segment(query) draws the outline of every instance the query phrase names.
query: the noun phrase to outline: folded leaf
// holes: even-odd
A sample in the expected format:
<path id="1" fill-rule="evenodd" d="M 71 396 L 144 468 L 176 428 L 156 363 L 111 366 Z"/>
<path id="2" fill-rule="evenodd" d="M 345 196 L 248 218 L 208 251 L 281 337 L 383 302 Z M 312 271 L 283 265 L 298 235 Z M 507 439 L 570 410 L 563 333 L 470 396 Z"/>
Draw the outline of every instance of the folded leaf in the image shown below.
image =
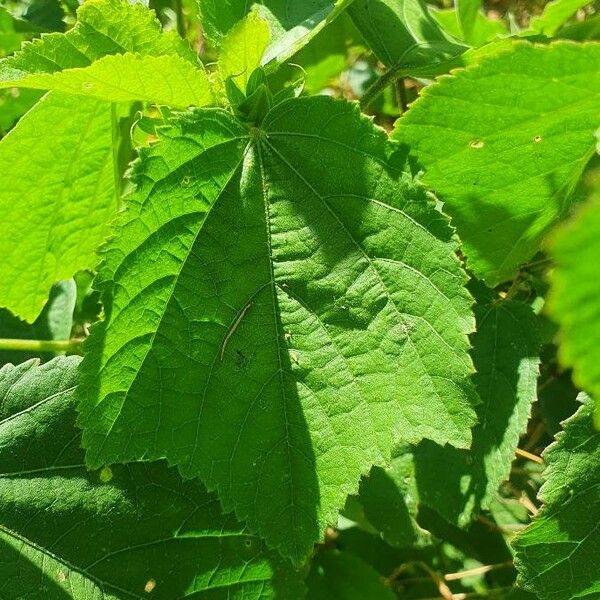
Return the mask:
<path id="1" fill-rule="evenodd" d="M 492 286 L 511 278 L 519 265 L 532 257 L 539 249 L 541 240 L 548 229 L 567 213 L 571 205 L 571 193 L 596 146 L 595 132 L 600 123 L 600 44 L 590 43 L 583 45 L 561 42 L 545 46 L 516 42 L 510 50 L 482 58 L 479 64 L 456 73 L 426 88 L 422 96 L 397 123 L 394 137 L 408 145 L 425 170 L 424 181 L 441 196 L 461 239 L 471 269 Z"/>
<path id="2" fill-rule="evenodd" d="M 590 398 L 581 395 L 583 404 L 576 414 L 564 422 L 564 431 L 558 434 L 556 443 L 549 447 L 544 456 L 548 465 L 545 474 L 546 480 L 539 494 L 544 502 L 542 509 L 533 522 L 513 543 L 516 552 L 515 561 L 520 577 L 520 584 L 543 600 L 569 600 L 576 598 L 591 600 L 600 597 L 600 584 L 598 558 L 600 547 L 600 432 L 594 428 L 592 416 L 594 406 Z"/>
<path id="3" fill-rule="evenodd" d="M 600 192 L 596 191 L 594 198 L 582 209 L 577 213 L 576 217 L 559 231 L 552 241 L 551 250 L 556 266 L 552 274 L 552 285 L 548 303 L 549 312 L 560 324 L 560 336 L 559 355 L 561 360 L 566 366 L 573 367 L 573 377 L 577 384 L 594 398 L 597 405 L 596 420 L 600 426 L 600 281 L 597 275 L 598 261 L 600 254 Z"/>
<path id="4" fill-rule="evenodd" d="M 302 561 L 373 463 L 385 463 L 398 440 L 416 442 L 423 438 L 468 447 L 474 416 L 467 334 L 473 329 L 469 298 L 448 223 L 403 169 L 405 159 L 353 104 L 317 97 L 285 101 L 274 109 L 260 126 L 249 130 L 226 111 L 206 109 L 183 115 L 162 133 L 162 141 L 144 152 L 134 174 L 138 189 L 105 252 L 98 284 L 104 291 L 107 319 L 90 338 L 80 393 L 87 461 L 93 466 L 144 457 L 165 456 L 188 476 L 200 476 L 210 489 L 217 488 L 223 503 L 286 555 Z"/>
<path id="5" fill-rule="evenodd" d="M 17 367 L 8 366 L 0 370 L 0 393 L 4 399 L 0 411 L 0 557 L 3 597 L 24 600 L 104 599 L 125 600 L 148 597 L 165 600 L 188 597 L 263 599 L 273 597 L 295 599 L 302 597 L 301 584 L 291 565 L 265 550 L 263 542 L 248 534 L 232 517 L 221 513 L 217 498 L 196 482 L 185 482 L 163 462 L 140 462 L 89 472 L 84 465 L 79 432 L 75 427 L 75 405 L 73 393 L 78 358 L 60 358 L 39 367 L 34 360 Z"/>
<path id="6" fill-rule="evenodd" d="M 212 94 L 207 74 L 199 65 L 190 48 L 173 33 L 162 33 L 153 13 L 139 4 L 131 4 L 123 0 L 88 0 L 78 11 L 78 20 L 75 26 L 65 34 L 49 34 L 24 45 L 20 52 L 0 62 L 0 87 L 24 87 L 53 90 L 98 98 L 114 102 L 141 100 L 181 107 L 212 104 Z"/>
<path id="7" fill-rule="evenodd" d="M 0 172 L 4 175 L 0 192 L 0 206 L 3 216 L 0 226 L 0 248 L 3 258 L 0 262 L 0 305 L 27 321 L 33 321 L 41 311 L 53 283 L 71 277 L 76 271 L 94 267 L 97 262 L 96 250 L 108 234 L 108 224 L 117 209 L 112 150 L 111 105 L 94 99 L 63 95 L 51 92 L 36 104 L 0 142 Z"/>

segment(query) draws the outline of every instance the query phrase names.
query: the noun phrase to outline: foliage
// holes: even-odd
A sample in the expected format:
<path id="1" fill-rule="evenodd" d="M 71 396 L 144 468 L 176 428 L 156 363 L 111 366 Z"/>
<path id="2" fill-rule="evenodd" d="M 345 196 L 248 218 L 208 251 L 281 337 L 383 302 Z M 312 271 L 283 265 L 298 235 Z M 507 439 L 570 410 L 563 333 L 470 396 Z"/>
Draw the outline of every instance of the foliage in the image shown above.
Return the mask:
<path id="1" fill-rule="evenodd" d="M 600 42 L 597 7 L 581 0 L 512 4 L 501 16 L 478 0 L 433 5 L 422 0 L 307 0 L 302 2 L 217 0 L 107 0 L 65 1 L 9 0 L 0 9 L 0 162 L 1 173 L 0 372 L 0 596 L 9 599 L 241 598 L 328 599 L 456 598 L 561 599 L 600 597 L 598 425 L 600 396 L 599 187 L 596 131 L 600 123 Z"/>

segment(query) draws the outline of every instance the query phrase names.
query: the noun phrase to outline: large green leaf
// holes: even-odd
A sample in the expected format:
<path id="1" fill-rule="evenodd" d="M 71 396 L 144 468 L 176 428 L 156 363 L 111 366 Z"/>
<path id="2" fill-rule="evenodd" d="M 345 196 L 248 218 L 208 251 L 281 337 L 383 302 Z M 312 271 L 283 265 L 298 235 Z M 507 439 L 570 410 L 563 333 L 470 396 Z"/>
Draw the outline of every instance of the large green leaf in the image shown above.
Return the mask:
<path id="1" fill-rule="evenodd" d="M 143 457 L 166 456 L 188 476 L 199 475 L 211 489 L 218 488 L 222 501 L 276 547 L 299 562 L 305 556 L 373 463 L 385 463 L 398 440 L 416 442 L 423 438 L 468 447 L 474 416 L 467 334 L 473 326 L 465 277 L 454 254 L 455 244 L 446 220 L 404 171 L 404 157 L 354 104 L 317 97 L 286 101 L 274 109 L 260 126 L 248 129 L 222 110 L 202 110 L 183 115 L 162 133 L 162 142 L 145 151 L 134 175 L 138 190 L 105 253 L 98 283 L 105 292 L 107 322 L 92 335 L 83 369 L 87 383 L 81 386 L 81 420 L 89 464 L 97 465 Z"/>
<path id="2" fill-rule="evenodd" d="M 520 436 L 525 430 L 536 394 L 540 347 L 536 317 L 530 306 L 514 301 L 495 301 L 491 298 L 481 298 L 476 306 L 477 332 L 473 338 L 473 358 L 476 369 L 475 381 L 482 403 L 477 409 L 479 422 L 473 431 L 473 444 L 469 450 L 460 450 L 424 441 L 415 451 L 416 477 L 420 501 L 434 509 L 450 522 L 464 526 L 472 517 L 473 513 L 488 508 L 502 481 L 508 477 Z"/>
<path id="3" fill-rule="evenodd" d="M 222 515 L 217 498 L 196 482 L 185 482 L 163 462 L 140 462 L 87 472 L 80 447 L 80 433 L 75 427 L 75 402 L 73 394 L 78 358 L 61 358 L 37 367 L 35 361 L 0 369 L 0 393 L 3 399 L 0 413 L 0 593 L 5 599 L 36 600 L 140 599 L 149 597 L 166 600 L 175 598 L 262 599 L 277 597 L 296 600 L 302 596 L 299 582 L 291 566 L 267 551 L 261 541 L 247 533 L 231 516 Z"/>
<path id="4" fill-rule="evenodd" d="M 288 60 L 345 10 L 355 0 L 304 0 L 300 2 L 289 2 L 285 0 L 259 0 L 255 3 L 244 0 L 199 0 L 202 23 L 207 37 L 214 45 L 219 46 L 230 29 L 247 14 L 253 5 L 258 5 L 261 14 L 265 16 L 271 24 L 272 42 L 263 59 L 263 64 L 280 64 Z"/>
<path id="5" fill-rule="evenodd" d="M 589 392 L 596 401 L 598 407 L 596 417 L 600 426 L 600 282 L 597 276 L 598 260 L 600 253 L 600 193 L 597 191 L 595 196 L 576 216 L 573 220 L 560 230 L 552 242 L 552 255 L 556 264 L 552 277 L 552 285 L 549 301 L 549 311 L 560 324 L 560 337 L 559 356 L 564 364 L 573 367 L 574 379 L 579 386 Z"/>
<path id="6" fill-rule="evenodd" d="M 44 305 L 53 282 L 71 277 L 77 270 L 94 267 L 97 261 L 96 250 L 108 233 L 108 222 L 116 212 L 117 206 L 114 178 L 110 105 L 93 99 L 62 95 L 52 91 L 30 110 L 0 143 L 0 170 L 3 179 L 0 189 L 0 208 L 3 216 L 0 226 L 0 306 L 8 307 L 15 315 L 32 322 Z"/>
<path id="7" fill-rule="evenodd" d="M 592 416 L 594 402 L 582 395 L 583 404 L 574 416 L 564 422 L 564 431 L 557 436 L 557 441 L 544 453 L 548 466 L 545 472 L 546 481 L 540 493 L 544 503 L 541 511 L 530 526 L 512 542 L 516 551 L 515 561 L 520 575 L 520 583 L 527 589 L 535 593 L 542 600 L 570 600 L 575 598 L 593 600 L 600 598 L 600 583 L 598 558 L 600 551 L 600 432 L 594 428 Z"/>
<path id="8" fill-rule="evenodd" d="M 410 70 L 437 64 L 444 64 L 453 58 L 461 55 L 467 48 L 449 36 L 432 17 L 424 0 L 356 0 L 349 9 L 349 13 L 368 45 L 376 55 L 386 66 L 401 69 Z"/>
<path id="9" fill-rule="evenodd" d="M 596 146 L 594 133 L 600 123 L 600 44 L 590 43 L 582 45 L 564 42 L 543 46 L 516 41 L 509 51 L 484 57 L 479 64 L 458 72 L 426 88 L 422 96 L 397 123 L 394 137 L 407 144 L 425 169 L 424 180 L 441 196 L 462 240 L 470 268 L 492 286 L 512 277 L 516 268 L 535 254 L 546 231 L 570 209 L 571 193 Z"/>
<path id="10" fill-rule="evenodd" d="M 139 4 L 131 4 L 124 0 L 88 0 L 78 11 L 78 20 L 75 26 L 65 34 L 57 33 L 49 34 L 24 45 L 19 53 L 0 61 L 0 87 L 24 87 L 55 90 L 117 102 L 142 100 L 182 107 L 193 105 L 203 106 L 212 103 L 212 94 L 207 74 L 199 65 L 189 46 L 173 33 L 162 33 L 158 22 L 151 11 Z"/>

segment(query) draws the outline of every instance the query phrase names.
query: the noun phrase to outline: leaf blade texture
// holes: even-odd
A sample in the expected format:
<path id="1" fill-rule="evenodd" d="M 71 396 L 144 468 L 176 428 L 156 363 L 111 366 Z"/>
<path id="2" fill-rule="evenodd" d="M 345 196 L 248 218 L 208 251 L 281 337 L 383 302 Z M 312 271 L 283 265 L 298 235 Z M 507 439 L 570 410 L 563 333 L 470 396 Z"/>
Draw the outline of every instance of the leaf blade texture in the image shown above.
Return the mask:
<path id="1" fill-rule="evenodd" d="M 431 86 L 397 124 L 394 137 L 408 145 L 425 170 L 423 181 L 439 193 L 464 245 L 468 266 L 491 286 L 511 278 L 519 265 L 532 257 L 548 229 L 567 213 L 571 205 L 571 193 L 585 166 L 595 150 L 594 132 L 600 119 L 599 79 L 597 65 L 600 58 L 600 44 L 592 43 L 581 45 L 560 42 L 544 46 L 515 42 L 511 50 L 484 58 L 477 64 Z"/>
<path id="2" fill-rule="evenodd" d="M 76 412 L 74 395 L 78 358 L 59 358 L 40 366 L 33 360 L 16 367 L 9 365 L 0 370 L 0 391 L 4 399 L 0 419 L 0 505 L 3 514 L 0 529 L 0 560 L 3 572 L 1 587 L 4 596 L 26 600 L 44 597 L 50 600 L 93 599 L 127 600 L 149 596 L 166 600 L 175 597 L 248 598 L 273 598 L 276 592 L 289 599 L 301 597 L 301 583 L 290 565 L 265 550 L 263 542 L 248 534 L 236 520 L 221 512 L 217 498 L 196 482 L 185 482 L 163 462 L 122 464 L 91 473 L 86 469 L 80 443 L 81 432 L 75 427 Z M 167 554 L 177 556 L 176 566 L 164 559 Z"/>
<path id="3" fill-rule="evenodd" d="M 89 462 L 96 465 L 144 456 L 165 455 L 188 476 L 200 476 L 211 489 L 217 488 L 226 509 L 232 508 L 273 546 L 300 562 L 372 463 L 385 463 L 399 438 L 415 442 L 424 437 L 467 447 L 476 396 L 470 380 L 467 333 L 472 329 L 470 300 L 447 222 L 403 169 L 404 158 L 354 105 L 323 98 L 289 100 L 274 109 L 259 128 L 246 129 L 222 110 L 201 110 L 184 117 L 137 166 L 138 193 L 129 200 L 130 213 L 107 248 L 99 282 L 106 295 L 108 321 L 92 337 L 83 369 L 81 417 Z"/>
<path id="4" fill-rule="evenodd" d="M 600 424 L 600 367 L 598 363 L 598 342 L 600 338 L 600 302 L 598 298 L 598 279 L 596 275 L 597 260 L 600 251 L 597 234 L 600 230 L 600 195 L 597 193 L 581 208 L 573 219 L 558 231 L 550 243 L 552 255 L 556 266 L 552 275 L 552 285 L 548 300 L 548 311 L 560 325 L 559 336 L 559 357 L 563 364 L 573 367 L 573 377 L 577 384 L 591 395 L 596 402 L 596 422 Z"/>
<path id="5" fill-rule="evenodd" d="M 213 100 L 208 76 L 187 44 L 172 32 L 163 33 L 152 12 L 140 4 L 131 4 L 123 0 L 90 0 L 78 9 L 78 20 L 73 28 L 65 34 L 57 33 L 49 34 L 24 45 L 21 51 L 0 61 L 0 87 L 13 87 L 17 86 L 58 91 L 97 98 L 111 102 L 142 100 L 180 107 L 210 105 Z"/>
<path id="6" fill-rule="evenodd" d="M 558 434 L 556 442 L 548 448 L 544 457 L 548 465 L 545 472 L 545 482 L 539 494 L 544 503 L 540 512 L 529 527 L 514 540 L 513 545 L 516 551 L 515 563 L 519 572 L 521 585 L 542 599 L 565 600 L 572 598 L 596 598 L 600 592 L 600 580 L 598 576 L 598 549 L 600 545 L 600 495 L 599 491 L 600 471 L 600 434 L 593 424 L 593 401 L 583 394 L 579 397 L 584 403 L 575 414 L 563 423 L 563 431 Z"/>
<path id="7" fill-rule="evenodd" d="M 114 180 L 110 105 L 93 99 L 69 96 L 51 92 L 38 102 L 0 142 L 0 168 L 4 174 L 0 196 L 0 205 L 5 216 L 0 226 L 0 248 L 4 257 L 0 269 L 0 304 L 28 322 L 32 322 L 43 308 L 53 283 L 72 276 L 76 271 L 95 267 L 97 260 L 96 250 L 108 234 L 108 223 L 117 212 L 117 200 Z M 45 136 L 48 129 L 52 130 L 53 136 Z"/>

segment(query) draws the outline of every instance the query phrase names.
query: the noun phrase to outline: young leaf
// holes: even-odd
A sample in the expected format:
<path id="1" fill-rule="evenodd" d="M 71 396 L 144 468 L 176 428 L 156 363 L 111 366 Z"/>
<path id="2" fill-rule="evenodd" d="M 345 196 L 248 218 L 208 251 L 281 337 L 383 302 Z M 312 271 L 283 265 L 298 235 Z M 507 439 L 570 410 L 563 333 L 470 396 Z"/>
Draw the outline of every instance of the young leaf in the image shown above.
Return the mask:
<path id="1" fill-rule="evenodd" d="M 520 584 L 543 600 L 569 600 L 573 598 L 592 599 L 600 596 L 598 553 L 600 546 L 600 432 L 593 427 L 593 402 L 582 394 L 583 406 L 570 418 L 564 422 L 564 431 L 557 436 L 557 441 L 544 453 L 548 466 L 545 472 L 546 480 L 539 494 L 544 502 L 542 510 L 532 523 L 513 543 L 516 552 L 515 561 L 520 577 Z"/>
<path id="2" fill-rule="evenodd" d="M 559 355 L 562 362 L 574 369 L 573 375 L 577 384 L 590 393 L 597 403 L 596 419 L 600 425 L 600 282 L 597 275 L 598 259 L 600 255 L 600 193 L 596 192 L 596 196 L 579 212 L 573 220 L 560 230 L 552 241 L 551 250 L 556 266 L 552 275 L 552 285 L 548 303 L 550 313 L 560 324 L 560 336 Z"/>
<path id="3" fill-rule="evenodd" d="M 397 597 L 386 584 L 382 576 L 369 565 L 350 553 L 335 551 L 321 552 L 314 558 L 310 574 L 307 580 L 308 596 L 311 600 L 381 600 L 393 600 Z"/>
<path id="4" fill-rule="evenodd" d="M 16 315 L 30 322 L 36 318 L 47 300 L 50 287 L 58 280 L 69 278 L 78 270 L 95 267 L 97 261 L 96 250 L 108 233 L 108 222 L 116 212 L 117 204 L 114 180 L 110 105 L 93 99 L 61 95 L 52 91 L 30 110 L 0 143 L 0 172 L 4 174 L 0 193 L 0 206 L 3 216 L 0 226 L 0 248 L 3 258 L 0 264 L 0 306 L 7 307 Z"/>
<path id="5" fill-rule="evenodd" d="M 269 24 L 254 10 L 235 25 L 228 33 L 224 40 L 220 51 L 218 63 L 219 71 L 223 82 L 231 77 L 241 91 L 245 93 L 248 80 L 253 71 L 261 65 L 261 60 L 268 45 L 270 37 Z"/>
<path id="6" fill-rule="evenodd" d="M 212 93 L 206 72 L 198 66 L 197 60 L 188 46 L 173 33 L 162 33 L 159 24 L 148 9 L 138 4 L 130 4 L 124 0 L 88 0 L 78 11 L 78 20 L 75 26 L 65 34 L 49 34 L 24 45 L 20 52 L 0 61 L 0 87 L 24 87 L 53 90 L 98 98 L 114 102 L 141 100 L 181 107 L 192 105 L 202 106 L 212 103 Z"/>
<path id="7" fill-rule="evenodd" d="M 471 269 L 492 286 L 512 277 L 516 268 L 535 254 L 546 231 L 569 210 L 572 191 L 595 148 L 595 132 L 600 122 L 600 44 L 579 45 L 563 41 L 546 46 L 515 42 L 511 50 L 483 58 L 479 64 L 456 73 L 427 88 L 422 96 L 398 122 L 393 137 L 407 144 L 425 169 L 424 181 L 439 193 L 458 230 Z"/>
<path id="8" fill-rule="evenodd" d="M 260 7 L 259 13 L 267 18 L 271 26 L 272 42 L 263 58 L 263 64 L 271 63 L 275 65 L 284 63 L 304 47 L 321 31 L 338 17 L 354 0 L 312 0 L 300 2 L 282 2 L 278 0 L 263 0 L 253 3 L 243 0 L 199 0 L 201 18 L 205 33 L 210 42 L 216 46 L 220 46 L 229 30 L 247 14 L 253 4 Z"/>
<path id="9" fill-rule="evenodd" d="M 88 462 L 94 466 L 141 457 L 167 456 L 187 476 L 200 476 L 210 489 L 217 488 L 226 509 L 232 508 L 272 545 L 298 561 L 303 560 L 373 463 L 385 463 L 398 440 L 415 442 L 427 436 L 439 442 L 468 447 L 474 416 L 467 334 L 473 325 L 464 275 L 455 256 L 455 243 L 446 221 L 403 169 L 404 158 L 353 104 L 319 97 L 286 101 L 274 108 L 261 125 L 248 130 L 222 110 L 203 110 L 184 115 L 162 134 L 162 142 L 145 151 L 134 175 L 139 190 L 129 200 L 129 209 L 104 253 L 99 283 L 105 293 L 107 320 L 90 338 L 80 394 Z"/>
<path id="10" fill-rule="evenodd" d="M 10 365 L 0 370 L 0 393 L 4 399 L 0 411 L 0 563 L 2 567 L 2 595 L 7 598 L 55 600 L 93 598 L 128 600 L 147 597 L 165 600 L 188 597 L 263 599 L 276 597 L 294 600 L 302 596 L 300 581 L 290 565 L 265 549 L 263 542 L 248 534 L 232 517 L 222 514 L 217 498 L 196 482 L 185 482 L 163 462 L 122 464 L 91 473 L 85 468 L 79 432 L 75 427 L 76 410 L 73 393 L 78 358 L 59 358 L 39 367 L 34 360 L 16 367 Z"/>
<path id="11" fill-rule="evenodd" d="M 444 32 L 430 14 L 427 6 L 423 0 L 356 0 L 348 10 L 355 24 L 379 60 L 389 67 L 410 69 L 444 62 L 463 53 L 468 48 L 454 40 Z"/>
<path id="12" fill-rule="evenodd" d="M 488 508 L 502 481 L 508 477 L 520 436 L 525 430 L 536 394 L 540 346 L 538 336 L 536 316 L 530 306 L 514 301 L 495 302 L 491 298 L 476 305 L 477 331 L 473 338 L 473 358 L 476 369 L 475 381 L 482 403 L 477 409 L 479 423 L 473 430 L 473 443 L 471 449 L 463 451 L 425 441 L 415 449 L 416 476 L 420 501 L 436 511 L 451 523 L 465 525 L 475 513 Z"/>

